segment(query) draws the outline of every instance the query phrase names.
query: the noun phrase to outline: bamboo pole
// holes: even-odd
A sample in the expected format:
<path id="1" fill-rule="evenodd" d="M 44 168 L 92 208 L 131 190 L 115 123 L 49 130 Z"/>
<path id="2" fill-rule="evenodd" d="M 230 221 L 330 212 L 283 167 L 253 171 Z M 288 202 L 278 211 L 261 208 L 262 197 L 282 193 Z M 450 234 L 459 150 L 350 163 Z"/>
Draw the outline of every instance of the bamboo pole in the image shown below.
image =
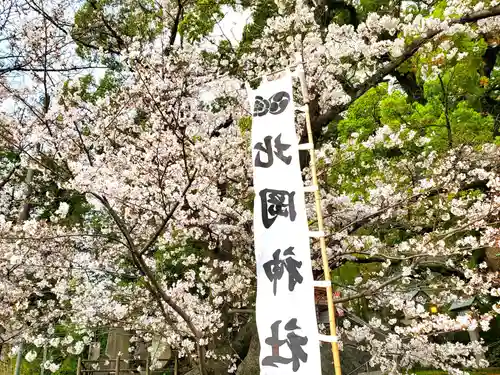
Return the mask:
<path id="1" fill-rule="evenodd" d="M 115 368 L 115 375 L 119 375 L 120 371 L 120 356 L 118 355 L 116 359 Z"/>
<path id="2" fill-rule="evenodd" d="M 77 375 L 81 375 L 81 371 L 82 363 L 81 357 L 78 357 L 77 368 Z"/>
<path id="3" fill-rule="evenodd" d="M 45 367 L 44 365 L 47 359 L 47 345 L 45 344 L 43 348 L 43 355 L 42 364 L 41 368 L 40 375 L 44 375 L 45 371 Z"/>
<path id="4" fill-rule="evenodd" d="M 304 103 L 304 111 L 306 119 L 306 126 L 308 141 L 312 146 L 310 150 L 310 166 L 313 186 L 317 186 L 318 188 L 314 191 L 315 205 L 317 217 L 318 231 L 324 232 L 323 216 L 321 206 L 321 198 L 318 183 L 316 167 L 316 160 L 314 146 L 314 142 L 309 111 L 309 98 L 303 65 L 299 64 L 297 71 L 301 86 Z M 330 331 L 330 335 L 337 338 L 335 316 L 335 307 L 333 301 L 332 288 L 331 283 L 326 289 L 329 317 Z M 324 277 L 326 281 L 331 281 L 331 277 L 326 247 L 326 243 L 324 235 L 319 237 L 323 265 Z M 336 341 L 331 342 L 334 366 L 335 371 L 335 375 L 341 375 L 341 369 L 338 342 Z"/>
<path id="5" fill-rule="evenodd" d="M 19 347 L 19 351 L 18 352 L 15 366 L 14 375 L 20 375 L 22 361 L 23 347 L 23 342 L 21 342 Z M 25 220 L 27 219 L 23 219 L 21 220 Z"/>

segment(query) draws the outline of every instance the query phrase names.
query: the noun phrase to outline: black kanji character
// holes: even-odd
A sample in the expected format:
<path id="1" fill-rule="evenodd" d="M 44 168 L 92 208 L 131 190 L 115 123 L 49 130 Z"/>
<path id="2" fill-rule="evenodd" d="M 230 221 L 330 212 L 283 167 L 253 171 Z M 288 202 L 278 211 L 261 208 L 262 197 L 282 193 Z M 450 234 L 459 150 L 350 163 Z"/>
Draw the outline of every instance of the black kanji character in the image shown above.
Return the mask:
<path id="1" fill-rule="evenodd" d="M 260 167 L 267 168 L 273 165 L 274 155 L 275 155 L 286 164 L 289 165 L 292 159 L 292 156 L 285 156 L 283 152 L 291 147 L 291 145 L 282 143 L 281 140 L 281 133 L 275 139 L 274 143 L 274 147 L 276 151 L 273 152 L 271 145 L 272 136 L 266 136 L 264 139 L 264 144 L 261 142 L 256 143 L 255 147 L 253 148 L 259 151 L 255 158 L 255 166 Z M 267 154 L 267 162 L 262 162 L 260 152 L 263 152 Z"/>
<path id="2" fill-rule="evenodd" d="M 298 269 L 302 267 L 302 262 L 296 260 L 291 256 L 294 256 L 293 247 L 290 247 L 284 251 L 283 256 L 289 256 L 285 259 L 280 259 L 281 250 L 279 249 L 273 253 L 273 259 L 268 261 L 263 266 L 265 272 L 269 280 L 273 282 L 273 293 L 276 297 L 277 287 L 277 281 L 281 279 L 284 273 L 284 269 L 286 269 L 289 275 L 288 280 L 288 285 L 289 291 L 293 291 L 297 283 L 301 284 L 303 282 L 303 278 Z"/>
<path id="3" fill-rule="evenodd" d="M 267 229 L 272 225 L 278 216 L 289 217 L 292 222 L 295 220 L 296 216 L 294 201 L 295 192 L 290 192 L 282 190 L 264 189 L 259 192 L 261 203 L 263 226 Z"/>
<path id="4" fill-rule="evenodd" d="M 308 355 L 302 347 L 306 345 L 308 341 L 307 337 L 298 336 L 293 330 L 300 329 L 297 324 L 297 319 L 293 317 L 285 326 L 285 330 L 290 331 L 287 335 L 287 339 L 283 340 L 279 340 L 279 327 L 282 321 L 278 320 L 271 325 L 271 337 L 266 338 L 265 343 L 272 347 L 272 355 L 265 357 L 262 361 L 262 365 L 265 366 L 278 367 L 277 364 L 287 364 L 292 363 L 292 369 L 294 372 L 298 371 L 301 362 L 306 363 L 308 358 Z M 291 358 L 286 358 L 279 355 L 279 348 L 286 343 L 291 352 Z"/>

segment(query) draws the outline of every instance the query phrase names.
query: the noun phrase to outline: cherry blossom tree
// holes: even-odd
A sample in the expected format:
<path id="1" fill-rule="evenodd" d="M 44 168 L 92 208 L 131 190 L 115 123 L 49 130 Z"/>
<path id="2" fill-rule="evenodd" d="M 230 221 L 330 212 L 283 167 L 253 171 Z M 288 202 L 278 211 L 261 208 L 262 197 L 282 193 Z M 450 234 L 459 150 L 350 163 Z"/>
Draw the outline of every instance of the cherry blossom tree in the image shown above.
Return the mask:
<path id="1" fill-rule="evenodd" d="M 162 342 L 195 361 L 202 375 L 234 371 L 240 359 L 229 346 L 248 317 L 239 312 L 252 310 L 255 292 L 252 222 L 252 171 L 249 153 L 249 115 L 243 83 L 297 64 L 297 53 L 304 62 L 311 97 L 310 104 L 315 135 L 321 142 L 318 154 L 332 269 L 351 263 L 375 264 L 350 285 L 342 284 L 338 300 L 348 312 L 355 300 L 366 299 L 371 310 L 381 312 L 363 327 L 346 323 L 341 336 L 371 354 L 371 365 L 395 374 L 420 364 L 459 373 L 460 369 L 487 366 L 475 358 L 486 350 L 480 343 L 441 343 L 434 338 L 444 333 L 481 327 L 483 331 L 500 311 L 498 271 L 486 262 L 470 263 L 478 252 L 499 247 L 500 151 L 495 144 L 499 120 L 495 116 L 499 77 L 496 59 L 481 59 L 496 48 L 490 37 L 498 34 L 500 7 L 495 1 L 451 1 L 428 4 L 386 3 L 371 11 L 368 2 L 341 4 L 348 21 L 333 18 L 334 4 L 276 2 L 277 13 L 265 15 L 266 25 L 256 39 L 247 33 L 240 47 L 221 42 L 217 50 L 207 51 L 201 26 L 188 34 L 189 43 L 176 43 L 178 32 L 202 15 L 191 4 L 163 2 L 146 11 L 136 6 L 134 16 L 155 27 L 130 33 L 114 15 L 127 11 L 128 1 L 114 14 L 113 5 L 90 2 L 77 12 L 100 21 L 97 35 L 82 34 L 78 27 L 89 27 L 84 18 L 73 23 L 66 2 L 29 1 L 17 5 L 23 22 L 7 14 L 5 22 L 19 31 L 11 40 L 24 56 L 7 69 L 21 71 L 34 83 L 25 87 L 3 79 L 2 101 L 11 103 L 2 116 L 2 167 L 0 233 L 0 320 L 10 342 L 32 344 L 25 359 L 34 360 L 44 344 L 67 354 L 80 354 L 100 326 L 120 326 L 134 333 L 133 342 L 160 336 Z M 395 93 L 383 92 L 387 112 L 365 127 L 356 111 L 390 75 L 400 82 Z M 488 113 L 481 114 L 460 83 L 467 74 L 458 75 L 466 64 L 491 68 L 484 75 L 490 86 L 475 96 L 484 99 Z M 456 319 L 445 313 L 444 306 L 465 295 L 484 298 L 489 309 Z M 108 64 L 108 75 L 98 84 L 88 74 L 70 78 L 61 73 L 84 70 L 86 60 Z M 432 289 L 431 299 L 442 311 L 433 315 L 407 296 L 410 288 Z M 424 87 L 419 106 L 406 103 L 419 87 Z M 72 328 L 63 340 L 57 339 L 56 328 L 61 325 Z M 54 373 L 59 365 L 50 358 L 43 365 Z M 480 136 L 478 140 L 459 138 L 466 131 Z M 409 326 L 401 323 L 401 313 L 413 319 Z M 307 182 L 310 172 L 304 159 L 304 177 Z M 318 258 L 317 244 L 313 244 L 313 260 Z M 470 100 L 467 108 L 457 102 Z"/>

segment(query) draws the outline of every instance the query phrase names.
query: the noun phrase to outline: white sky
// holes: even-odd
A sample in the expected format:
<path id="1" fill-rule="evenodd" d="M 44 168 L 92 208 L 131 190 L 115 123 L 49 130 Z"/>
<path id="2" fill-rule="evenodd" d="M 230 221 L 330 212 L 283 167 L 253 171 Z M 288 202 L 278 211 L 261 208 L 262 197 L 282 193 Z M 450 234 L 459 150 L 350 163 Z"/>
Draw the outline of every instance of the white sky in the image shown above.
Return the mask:
<path id="1" fill-rule="evenodd" d="M 244 27 L 247 24 L 251 21 L 251 13 L 249 10 L 241 11 L 235 11 L 229 7 L 224 6 L 222 10 L 225 16 L 219 23 L 215 28 L 212 34 L 219 37 L 224 38 L 224 35 L 230 40 L 232 44 L 237 43 L 241 40 L 242 35 Z"/>

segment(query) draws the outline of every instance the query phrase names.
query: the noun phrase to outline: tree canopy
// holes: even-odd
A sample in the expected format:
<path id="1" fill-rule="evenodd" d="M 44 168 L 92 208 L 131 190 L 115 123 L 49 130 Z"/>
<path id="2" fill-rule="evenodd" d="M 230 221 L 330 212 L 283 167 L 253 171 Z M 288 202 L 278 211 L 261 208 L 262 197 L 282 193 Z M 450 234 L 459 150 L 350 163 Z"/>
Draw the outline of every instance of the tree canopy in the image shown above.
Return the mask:
<path id="1" fill-rule="evenodd" d="M 487 367 L 485 342 L 461 342 L 443 338 L 452 333 L 478 328 L 486 333 L 500 314 L 500 284 L 498 256 L 500 249 L 500 46 L 500 6 L 496 0 L 387 1 L 363 0 L 201 1 L 89 0 L 76 3 L 65 0 L 5 0 L 1 5 L 0 94 L 3 106 L 0 123 L 0 308 L 1 340 L 17 347 L 22 341 L 28 348 L 24 357 L 56 373 L 65 356 L 80 355 L 103 327 L 122 327 L 133 333 L 131 351 L 142 341 L 149 347 L 155 336 L 203 375 L 233 373 L 247 354 L 255 297 L 252 169 L 249 145 L 251 124 L 244 84 L 257 85 L 265 73 L 271 79 L 302 61 L 305 69 L 327 233 L 330 265 L 343 310 L 362 317 L 354 322 L 345 319 L 339 331 L 344 347 L 353 346 L 370 354 L 370 365 L 387 373 L 399 373 L 419 367 L 434 367 L 456 374 L 467 368 Z M 238 43 L 211 34 L 227 10 L 252 13 Z M 456 316 L 448 311 L 452 302 L 473 296 L 480 302 L 468 315 Z M 437 311 L 431 312 L 412 296 L 415 290 L 426 292 Z M 297 137 L 306 139 L 303 115 L 297 116 Z M 313 267 L 320 269 L 318 244 L 312 243 Z M 302 162 L 305 184 L 311 179 L 306 157 Z M 43 345 L 50 349 L 45 363 L 40 362 Z M 309 218 L 314 217 L 314 201 L 308 197 Z M 295 101 L 304 103 L 297 83 Z"/>

